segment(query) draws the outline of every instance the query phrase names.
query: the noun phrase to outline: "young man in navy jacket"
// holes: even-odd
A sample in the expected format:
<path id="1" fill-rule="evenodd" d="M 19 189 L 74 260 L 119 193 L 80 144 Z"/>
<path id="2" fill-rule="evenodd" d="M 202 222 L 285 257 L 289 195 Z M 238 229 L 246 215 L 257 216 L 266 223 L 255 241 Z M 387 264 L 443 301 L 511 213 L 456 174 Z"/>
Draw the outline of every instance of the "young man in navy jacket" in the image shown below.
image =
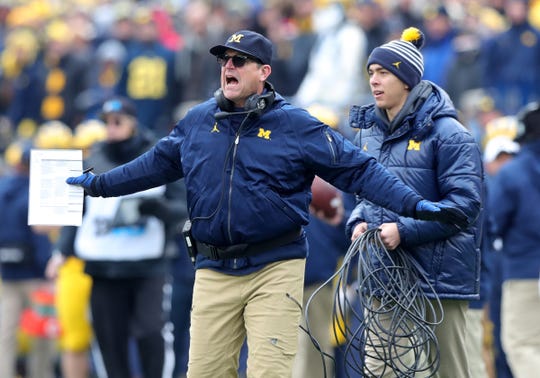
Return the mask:
<path id="1" fill-rule="evenodd" d="M 368 59 L 366 67 L 370 78 L 370 86 L 375 102 L 369 105 L 352 107 L 350 114 L 350 125 L 360 129 L 355 138 L 354 143 L 400 178 L 405 183 L 426 199 L 440 203 L 457 206 L 465 212 L 471 221 L 467 228 L 440 222 L 428 222 L 404 216 L 366 197 L 360 200 L 349 219 L 348 228 L 353 240 L 369 229 L 377 228 L 387 250 L 401 248 L 426 281 L 420 281 L 422 291 L 437 309 L 440 298 L 444 317 L 434 329 L 439 348 L 432 345 L 426 360 L 434 364 L 440 355 L 438 371 L 427 371 L 441 377 L 470 377 L 465 350 L 467 301 L 479 298 L 479 285 L 483 171 L 480 151 L 472 136 L 458 120 L 456 111 L 444 90 L 429 81 L 422 80 L 423 70 L 423 58 L 420 50 L 425 36 L 419 29 L 409 28 L 404 31 L 400 40 L 391 41 L 374 49 Z M 413 367 L 413 352 L 381 359 L 381 354 L 398 347 L 382 338 L 371 344 L 377 347 L 367 347 L 364 370 L 367 376 L 392 377 L 399 373 L 392 370 L 397 366 Z M 391 340 L 408 349 L 411 339 L 403 335 L 404 330 L 396 330 Z M 393 310 L 379 320 L 387 330 L 394 326 Z M 433 325 L 443 314 L 439 313 L 432 318 L 427 310 L 423 320 Z M 390 368 L 389 359 L 398 364 Z M 375 263 L 376 270 L 384 264 Z M 380 313 L 386 309 L 376 309 Z"/>

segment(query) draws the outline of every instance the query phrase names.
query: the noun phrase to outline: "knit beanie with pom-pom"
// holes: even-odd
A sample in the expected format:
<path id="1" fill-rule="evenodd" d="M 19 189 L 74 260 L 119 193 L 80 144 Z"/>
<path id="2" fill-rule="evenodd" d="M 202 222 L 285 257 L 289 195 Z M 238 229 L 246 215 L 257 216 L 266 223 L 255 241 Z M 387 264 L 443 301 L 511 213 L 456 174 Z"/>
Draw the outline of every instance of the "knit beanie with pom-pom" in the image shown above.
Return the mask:
<path id="1" fill-rule="evenodd" d="M 369 56 L 367 62 L 367 66 L 368 71 L 371 64 L 379 64 L 387 70 L 391 72 L 407 85 L 412 88 L 420 82 L 424 72 L 424 61 L 420 50 L 424 43 L 425 39 L 424 35 L 421 30 L 411 27 L 404 30 L 401 36 L 400 40 L 393 40 L 374 49 Z"/>

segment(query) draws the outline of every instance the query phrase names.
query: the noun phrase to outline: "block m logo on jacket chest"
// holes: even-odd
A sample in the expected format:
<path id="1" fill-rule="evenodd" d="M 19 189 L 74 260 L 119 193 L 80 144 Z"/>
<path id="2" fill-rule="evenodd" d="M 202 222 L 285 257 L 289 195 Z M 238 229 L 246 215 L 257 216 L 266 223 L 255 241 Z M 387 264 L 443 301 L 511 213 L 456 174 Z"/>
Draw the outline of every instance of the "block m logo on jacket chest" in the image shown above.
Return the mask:
<path id="1" fill-rule="evenodd" d="M 266 130 L 262 128 L 259 128 L 258 134 L 257 137 L 262 138 L 268 140 L 270 140 L 271 130 Z"/>
<path id="2" fill-rule="evenodd" d="M 411 150 L 420 151 L 420 148 L 421 142 L 418 142 L 412 139 L 411 138 L 408 142 L 408 145 L 407 150 Z"/>

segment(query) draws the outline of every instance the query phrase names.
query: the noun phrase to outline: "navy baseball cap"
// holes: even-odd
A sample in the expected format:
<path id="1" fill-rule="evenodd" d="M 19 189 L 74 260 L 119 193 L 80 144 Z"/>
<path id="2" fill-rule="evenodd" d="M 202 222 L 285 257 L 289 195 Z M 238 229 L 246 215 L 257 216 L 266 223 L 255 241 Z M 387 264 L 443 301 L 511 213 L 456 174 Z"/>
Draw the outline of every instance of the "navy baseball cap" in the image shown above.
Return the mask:
<path id="1" fill-rule="evenodd" d="M 245 30 L 240 30 L 231 35 L 223 45 L 216 45 L 209 50 L 211 54 L 218 56 L 224 54 L 226 50 L 231 49 L 248 55 L 256 58 L 264 64 L 271 64 L 272 56 L 272 42 L 262 35 L 253 31 Z"/>
<path id="2" fill-rule="evenodd" d="M 104 119 L 108 114 L 114 113 L 123 114 L 131 116 L 136 117 L 136 110 L 135 106 L 129 99 L 122 97 L 116 97 L 106 100 L 102 106 L 100 115 L 100 119 Z"/>

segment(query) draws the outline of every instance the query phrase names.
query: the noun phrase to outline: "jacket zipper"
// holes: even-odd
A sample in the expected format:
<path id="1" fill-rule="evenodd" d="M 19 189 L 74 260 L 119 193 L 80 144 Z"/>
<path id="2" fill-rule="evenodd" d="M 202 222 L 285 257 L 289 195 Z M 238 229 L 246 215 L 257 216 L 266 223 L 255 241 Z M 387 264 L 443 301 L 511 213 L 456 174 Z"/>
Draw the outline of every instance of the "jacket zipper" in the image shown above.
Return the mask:
<path id="1" fill-rule="evenodd" d="M 324 132 L 327 139 L 330 150 L 332 157 L 332 163 L 335 164 L 337 159 L 336 158 L 336 153 L 333 144 L 333 139 L 331 135 L 328 131 L 326 131 Z"/>
<path id="2" fill-rule="evenodd" d="M 232 195 L 232 190 L 233 178 L 235 170 L 235 160 L 237 152 L 239 141 L 239 136 L 240 130 L 238 130 L 235 139 L 234 144 L 235 144 L 232 157 L 231 164 L 231 170 L 229 182 L 229 186 L 228 203 L 227 229 L 229 240 L 232 244 L 231 221 L 231 217 Z"/>
<path id="3" fill-rule="evenodd" d="M 229 243 L 232 243 L 231 223 L 231 219 L 232 193 L 232 189 L 233 179 L 235 171 L 235 163 L 239 141 L 241 132 L 245 124 L 248 121 L 250 113 L 243 120 L 240 125 L 235 135 L 233 154 L 231 160 L 231 170 L 229 182 L 228 206 L 227 225 L 227 232 L 229 240 Z M 233 269 L 237 269 L 237 260 L 238 259 L 234 258 L 233 265 Z"/>
<path id="4" fill-rule="evenodd" d="M 235 159 L 236 157 L 240 134 L 240 128 L 236 135 L 234 143 L 235 144 L 231 163 L 232 164 L 230 177 L 229 184 L 228 207 L 228 216 L 227 229 L 229 240 L 232 244 L 231 221 L 231 216 L 232 210 L 231 212 L 232 200 L 232 187 L 233 179 L 235 168 Z M 237 260 L 238 259 L 234 258 L 233 263 L 233 269 L 237 269 Z"/>

